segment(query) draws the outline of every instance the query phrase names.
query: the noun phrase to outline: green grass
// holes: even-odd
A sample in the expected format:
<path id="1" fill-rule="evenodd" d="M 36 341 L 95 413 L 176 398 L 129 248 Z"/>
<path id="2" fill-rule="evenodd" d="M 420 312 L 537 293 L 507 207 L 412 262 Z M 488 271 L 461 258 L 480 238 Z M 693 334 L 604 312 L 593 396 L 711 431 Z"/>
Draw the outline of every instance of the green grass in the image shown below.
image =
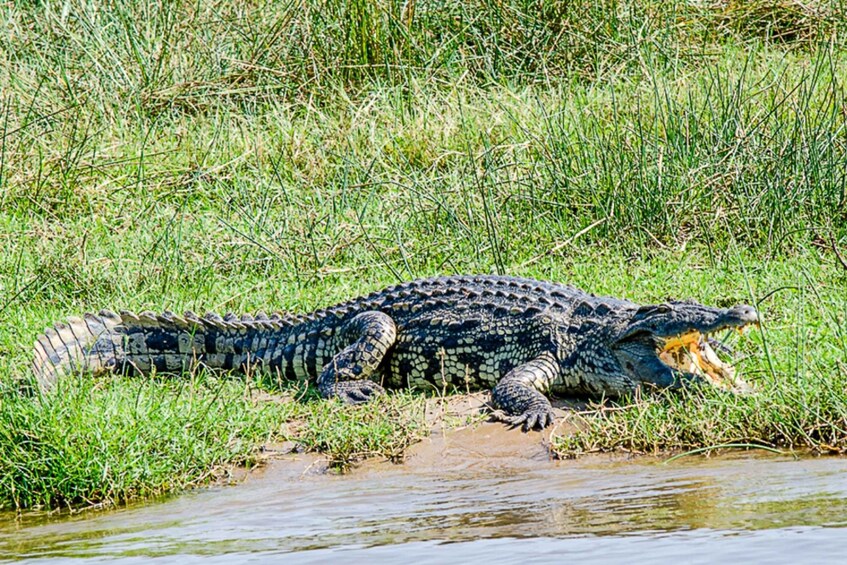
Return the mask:
<path id="1" fill-rule="evenodd" d="M 498 272 L 557 280 L 643 302 L 690 296 L 708 304 L 757 302 L 766 318 L 765 331 L 741 342 L 744 372 L 760 385 L 760 394 L 736 399 L 710 390 L 687 397 L 643 398 L 626 408 L 583 418 L 582 431 L 553 444 L 561 454 L 620 448 L 648 452 L 739 442 L 844 450 L 846 273 L 831 250 L 847 255 L 847 166 L 845 16 L 843 3 L 778 0 L 707 2 L 510 0 L 458 2 L 389 1 L 141 2 L 95 3 L 79 0 L 61 4 L 16 1 L 0 8 L 0 395 L 0 505 L 22 507 L 114 503 L 196 484 L 234 463 L 249 464 L 266 440 L 288 438 L 322 450 L 341 468 L 370 452 L 394 458 L 421 432 L 419 398 L 399 395 L 365 410 L 326 405 L 310 397 L 290 403 L 258 402 L 237 381 L 81 380 L 57 395 L 29 398 L 16 392 L 29 367 L 32 341 L 45 326 L 69 315 L 95 309 L 306 310 L 413 277 L 447 273 Z"/>
<path id="2" fill-rule="evenodd" d="M 408 393 L 399 393 L 394 395 L 382 397 L 366 405 L 351 407 L 335 402 L 317 402 L 310 404 L 311 414 L 299 427 L 297 435 L 298 441 L 312 449 L 328 454 L 330 466 L 344 471 L 365 457 L 380 457 L 399 463 L 403 460 L 406 448 L 429 433 L 425 426 L 425 402 L 421 396 Z"/>
<path id="3" fill-rule="evenodd" d="M 404 447 L 419 435 L 423 420 L 421 398 L 387 397 L 367 406 L 351 407 L 335 402 L 315 401 L 315 392 L 288 385 L 269 394 L 264 383 L 199 375 L 189 379 L 153 378 L 145 380 L 122 377 L 94 380 L 86 377 L 64 380 L 56 391 L 32 399 L 7 390 L 0 399 L 0 508 L 72 508 L 121 504 L 214 481 L 228 480 L 235 466 L 250 468 L 263 463 L 263 446 L 293 440 L 308 450 L 320 450 L 327 456 L 330 467 L 343 470 L 366 457 L 380 456 L 401 461 Z"/>
<path id="4" fill-rule="evenodd" d="M 253 465 L 257 460 L 256 445 L 266 441 L 279 425 L 279 420 L 292 417 L 294 403 L 256 406 L 245 393 L 244 384 L 231 381 L 191 383 L 121 379 L 100 380 L 95 386 L 92 381 L 62 383 L 56 393 L 33 399 L 4 395 L 0 409 L 4 425 L 2 431 L 3 452 L 0 461 L 0 497 L 6 506 L 17 508 L 115 504 L 179 489 L 208 480 L 231 464 Z"/>

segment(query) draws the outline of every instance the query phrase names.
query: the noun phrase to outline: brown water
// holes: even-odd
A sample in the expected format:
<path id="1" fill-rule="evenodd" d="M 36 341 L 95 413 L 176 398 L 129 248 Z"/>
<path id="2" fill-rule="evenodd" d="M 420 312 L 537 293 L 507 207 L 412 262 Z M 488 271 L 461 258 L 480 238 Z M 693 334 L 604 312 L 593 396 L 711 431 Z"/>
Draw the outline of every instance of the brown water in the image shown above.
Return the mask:
<path id="1" fill-rule="evenodd" d="M 162 561 L 225 563 L 250 561 L 321 562 L 331 559 L 386 562 L 616 562 L 635 563 L 678 560 L 689 564 L 734 561 L 825 563 L 841 562 L 847 538 L 847 458 L 800 459 L 763 453 L 735 453 L 712 458 L 690 457 L 666 464 L 655 458 L 591 457 L 576 461 L 552 461 L 547 457 L 540 434 L 509 432 L 497 424 L 486 424 L 475 430 L 461 431 L 420 444 L 405 465 L 369 464 L 344 477 L 326 473 L 319 459 L 295 458 L 276 462 L 238 486 L 198 490 L 163 501 L 114 511 L 59 517 L 0 518 L 0 559 L 148 562 L 152 557 Z"/>

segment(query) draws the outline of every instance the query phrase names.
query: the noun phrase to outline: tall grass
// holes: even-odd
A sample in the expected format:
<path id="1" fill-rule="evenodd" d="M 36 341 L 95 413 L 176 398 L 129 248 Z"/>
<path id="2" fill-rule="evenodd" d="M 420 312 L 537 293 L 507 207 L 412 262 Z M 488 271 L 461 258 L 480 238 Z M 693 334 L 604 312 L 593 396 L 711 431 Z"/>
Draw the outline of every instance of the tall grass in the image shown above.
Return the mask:
<path id="1" fill-rule="evenodd" d="M 469 73 L 477 82 L 543 82 L 557 78 L 595 81 L 642 73 L 645 62 L 663 69 L 715 59 L 721 45 L 755 46 L 760 43 L 806 49 L 822 41 L 842 42 L 844 31 L 844 7 L 840 1 L 806 2 L 771 0 L 708 2 L 629 0 L 472 0 L 465 2 L 398 0 L 228 2 L 224 0 L 200 3 L 182 1 L 101 3 L 77 0 L 57 5 L 50 3 L 6 6 L 3 45 L 15 83 L 33 89 L 40 81 L 46 90 L 60 92 L 69 101 L 79 101 L 82 94 L 109 93 L 99 104 L 123 115 L 127 110 L 117 104 L 134 101 L 137 110 L 154 113 L 165 110 L 203 111 L 220 98 L 240 101 L 246 108 L 268 100 L 305 95 L 328 101 L 344 90 L 379 83 L 405 87 L 411 76 L 441 82 Z"/>

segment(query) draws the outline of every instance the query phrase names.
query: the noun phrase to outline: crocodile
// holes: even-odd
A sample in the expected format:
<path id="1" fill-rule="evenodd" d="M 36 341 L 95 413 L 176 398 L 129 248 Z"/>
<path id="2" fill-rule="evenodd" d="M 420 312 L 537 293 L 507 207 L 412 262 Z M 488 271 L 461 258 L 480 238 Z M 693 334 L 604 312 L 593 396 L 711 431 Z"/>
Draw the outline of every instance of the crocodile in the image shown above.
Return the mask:
<path id="1" fill-rule="evenodd" d="M 677 388 L 700 381 L 735 391 L 749 388 L 715 352 L 713 333 L 729 328 L 743 329 L 760 321 L 754 307 L 741 304 L 728 309 L 707 307 L 692 301 L 673 301 L 645 306 L 617 298 L 596 296 L 562 284 L 505 276 L 481 275 L 428 278 L 401 284 L 306 314 L 205 315 L 123 311 L 91 313 L 51 326 L 36 340 L 33 370 L 41 387 L 49 390 L 61 376 L 77 371 L 93 373 L 182 373 L 201 367 L 226 371 L 270 371 L 285 379 L 313 381 L 324 398 L 338 397 L 349 403 L 363 403 L 391 388 L 442 389 L 492 389 L 492 400 L 501 419 L 525 430 L 548 427 L 555 416 L 546 394 L 618 398 L 644 388 Z"/>

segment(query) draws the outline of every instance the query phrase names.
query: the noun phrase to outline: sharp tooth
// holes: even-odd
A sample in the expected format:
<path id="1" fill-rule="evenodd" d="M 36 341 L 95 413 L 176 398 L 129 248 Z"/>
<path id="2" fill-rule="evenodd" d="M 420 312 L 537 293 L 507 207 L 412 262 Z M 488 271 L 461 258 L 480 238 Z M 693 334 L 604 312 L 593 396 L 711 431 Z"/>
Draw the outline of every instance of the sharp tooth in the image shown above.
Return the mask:
<path id="1" fill-rule="evenodd" d="M 734 368 L 732 365 L 725 363 L 720 359 L 712 348 L 707 346 L 700 350 L 707 363 L 713 365 L 717 369 L 726 373 L 732 376 L 734 372 Z"/>

